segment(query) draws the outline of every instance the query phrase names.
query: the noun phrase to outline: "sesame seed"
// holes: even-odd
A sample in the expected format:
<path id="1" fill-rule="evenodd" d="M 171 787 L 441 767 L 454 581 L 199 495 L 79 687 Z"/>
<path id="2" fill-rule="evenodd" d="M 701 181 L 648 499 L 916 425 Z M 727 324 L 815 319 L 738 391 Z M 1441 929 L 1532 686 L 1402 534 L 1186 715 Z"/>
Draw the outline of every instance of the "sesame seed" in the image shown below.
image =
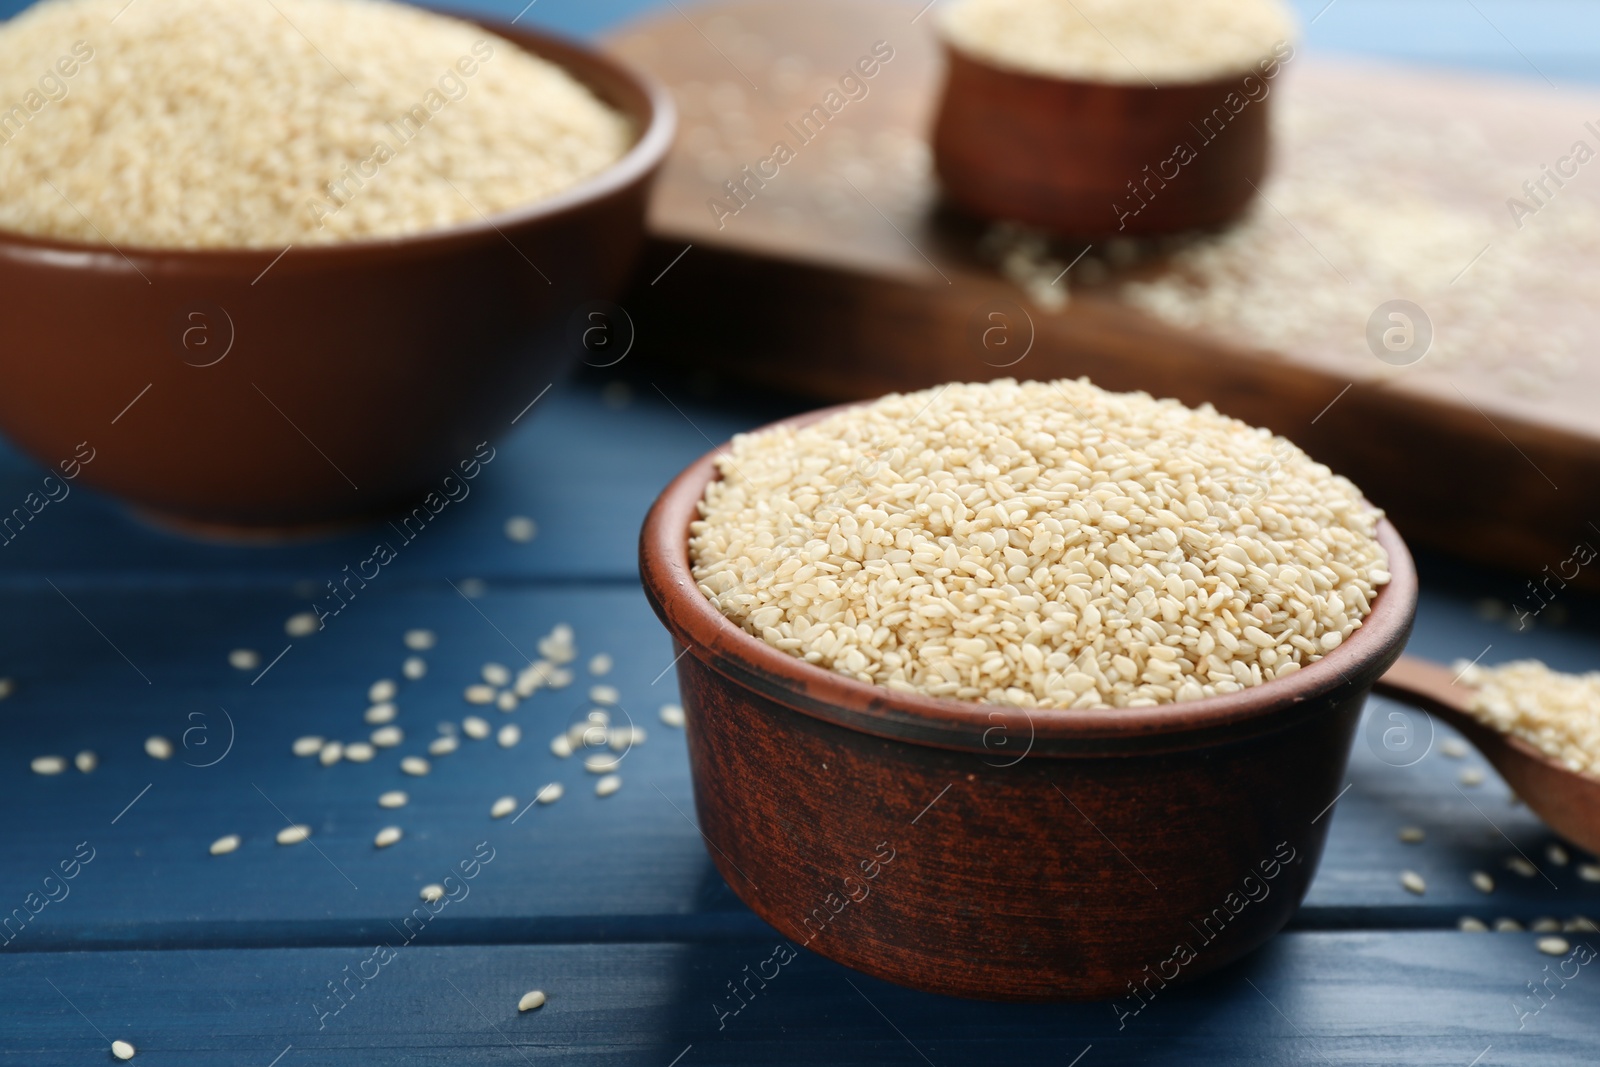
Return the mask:
<path id="1" fill-rule="evenodd" d="M 511 672 L 507 667 L 499 663 L 492 662 L 484 664 L 481 670 L 481 676 L 484 682 L 497 688 L 508 686 L 512 680 Z"/>
<path id="2" fill-rule="evenodd" d="M 1423 895 L 1426 890 L 1426 884 L 1422 876 L 1415 872 L 1407 870 L 1402 872 L 1399 879 L 1401 885 L 1408 891 L 1417 895 Z"/>
<path id="3" fill-rule="evenodd" d="M 403 639 L 406 647 L 415 651 L 426 651 L 432 649 L 436 643 L 436 636 L 431 630 L 423 629 L 413 629 L 406 632 Z"/>
<path id="4" fill-rule="evenodd" d="M 343 758 L 344 752 L 342 743 L 335 741 L 329 741 L 323 746 L 318 755 L 319 762 L 324 766 L 330 766 L 338 762 Z"/>
<path id="5" fill-rule="evenodd" d="M 386 725 L 373 730 L 369 736 L 371 743 L 375 746 L 381 748 L 390 748 L 399 745 L 404 739 L 404 731 L 397 725 Z"/>
<path id="6" fill-rule="evenodd" d="M 379 806 L 388 809 L 400 808 L 406 805 L 409 800 L 408 794 L 400 790 L 393 790 L 385 792 L 379 796 L 378 801 Z"/>
<path id="7" fill-rule="evenodd" d="M 1600 864 L 1587 863 L 1579 865 L 1577 871 L 1580 879 L 1590 882 L 1600 882 Z"/>
<path id="8" fill-rule="evenodd" d="M 1473 917 L 1463 917 L 1458 920 L 1458 930 L 1462 932 L 1475 933 L 1487 932 L 1489 928 L 1485 923 L 1478 919 Z"/>
<path id="9" fill-rule="evenodd" d="M 1552 842 L 1547 846 L 1546 854 L 1551 863 L 1557 866 L 1566 866 L 1570 861 L 1570 857 L 1566 849 L 1559 843 Z"/>
<path id="10" fill-rule="evenodd" d="M 503 796 L 494 802 L 490 811 L 491 817 L 497 819 L 502 818 L 516 810 L 517 802 L 513 796 Z"/>
<path id="11" fill-rule="evenodd" d="M 369 686 L 368 699 L 370 704 L 382 704 L 393 700 L 399 690 L 396 684 L 392 679 L 380 679 Z"/>
<path id="12" fill-rule="evenodd" d="M 607 734 L 609 747 L 616 752 L 624 752 L 635 746 L 643 743 L 646 739 L 646 733 L 641 727 L 635 726 L 612 728 Z"/>
<path id="13" fill-rule="evenodd" d="M 488 722 L 479 716 L 468 716 L 462 720 L 461 729 L 470 739 L 479 740 L 487 738 L 491 732 L 491 728 Z"/>
<path id="14" fill-rule="evenodd" d="M 1564 955 L 1571 950 L 1570 944 L 1565 938 L 1553 936 L 1539 938 L 1536 943 L 1537 950 L 1545 955 L 1558 956 Z"/>
<path id="15" fill-rule="evenodd" d="M 514 542 L 521 543 L 531 542 L 537 535 L 537 525 L 533 519 L 523 516 L 514 516 L 507 519 L 504 526 L 505 537 Z"/>
<path id="16" fill-rule="evenodd" d="M 308 636 L 318 631 L 321 627 L 320 621 L 314 612 L 301 612 L 289 617 L 284 624 L 284 628 L 287 635 L 296 638 Z"/>
<path id="17" fill-rule="evenodd" d="M 1520 660 L 1489 668 L 1471 664 L 1459 665 L 1460 680 L 1473 690 L 1469 709 L 1477 719 L 1501 733 L 1519 737 L 1571 771 L 1600 777 L 1600 704 L 1600 671 L 1576 675 L 1553 671 L 1538 660 Z"/>
<path id="18" fill-rule="evenodd" d="M 1458 738 L 1447 738 L 1440 744 L 1440 751 L 1444 756 L 1455 759 L 1465 758 L 1468 754 L 1468 746 Z"/>
<path id="19" fill-rule="evenodd" d="M 560 758 L 569 758 L 573 753 L 574 747 L 567 733 L 558 734 L 551 742 L 550 747 L 551 753 Z"/>
<path id="20" fill-rule="evenodd" d="M 1483 870 L 1473 871 L 1470 877 L 1472 885 L 1481 892 L 1486 894 L 1494 892 L 1495 884 L 1492 877 Z"/>
<path id="21" fill-rule="evenodd" d="M 1493 928 L 1495 932 L 1509 933 L 1522 932 L 1523 930 L 1522 924 L 1516 920 L 1511 918 L 1500 918 L 1495 921 Z"/>
<path id="22" fill-rule="evenodd" d="M 158 735 L 147 738 L 144 744 L 145 751 L 150 757 L 160 760 L 167 760 L 171 758 L 174 750 L 171 742 L 164 737 Z"/>
<path id="23" fill-rule="evenodd" d="M 452 734 L 435 738 L 428 746 L 428 753 L 433 756 L 443 756 L 455 752 L 459 747 L 459 739 Z"/>
<path id="24" fill-rule="evenodd" d="M 1539 917 L 1529 925 L 1529 931 L 1537 933 L 1551 933 L 1560 932 L 1562 928 L 1560 921 L 1550 917 Z"/>
<path id="25" fill-rule="evenodd" d="M 398 707 L 393 703 L 385 702 L 371 706 L 364 712 L 364 719 L 368 724 L 379 725 L 391 722 L 397 717 Z"/>
<path id="26" fill-rule="evenodd" d="M 552 782 L 542 787 L 536 795 L 536 801 L 541 804 L 550 804 L 560 799 L 564 794 L 564 787 L 559 783 Z"/>
<path id="27" fill-rule="evenodd" d="M 1398 838 L 1401 842 L 1410 844 L 1421 843 L 1425 838 L 1425 832 L 1422 828 L 1413 826 L 1402 827 L 1398 832 Z"/>
<path id="28" fill-rule="evenodd" d="M 670 727 L 682 728 L 685 724 L 685 714 L 683 709 L 680 705 L 672 704 L 665 704 L 660 708 L 659 717 L 661 722 Z"/>
<path id="29" fill-rule="evenodd" d="M 604 676 L 611 671 L 614 665 L 613 659 L 609 654 L 601 653 L 591 658 L 588 665 L 589 672 L 595 676 Z"/>
<path id="30" fill-rule="evenodd" d="M 409 656 L 402 663 L 402 676 L 408 680 L 419 680 L 427 674 L 427 662 L 419 656 Z"/>
<path id="31" fill-rule="evenodd" d="M 47 755 L 34 758 L 31 763 L 31 767 L 34 773 L 42 775 L 56 775 L 65 770 L 66 762 L 62 757 L 55 755 Z"/>
<path id="32" fill-rule="evenodd" d="M 79 771 L 85 774 L 92 773 L 98 766 L 98 755 L 90 750 L 81 750 L 74 758 L 74 764 Z"/>
<path id="33" fill-rule="evenodd" d="M 374 845 L 378 848 L 386 848 L 401 840 L 403 833 L 399 827 L 393 826 L 383 827 L 375 836 Z"/>
<path id="34" fill-rule="evenodd" d="M 402 758 L 400 768 L 404 774 L 418 777 L 427 775 L 431 769 L 431 765 L 427 759 L 413 755 Z"/>
<path id="35" fill-rule="evenodd" d="M 526 993 L 519 999 L 518 1006 L 519 1012 L 526 1012 L 540 1008 L 546 1003 L 547 997 L 542 991 L 534 990 Z"/>
<path id="36" fill-rule="evenodd" d="M 260 665 L 260 656 L 255 650 L 240 648 L 231 651 L 228 655 L 228 661 L 231 666 L 240 671 L 251 671 L 257 669 Z"/>
<path id="37" fill-rule="evenodd" d="M 343 756 L 346 761 L 357 763 L 363 763 L 371 761 L 375 756 L 375 747 L 368 742 L 358 741 L 349 743 L 344 746 Z"/>
<path id="38" fill-rule="evenodd" d="M 1514 855 L 1506 858 L 1504 864 L 1506 868 L 1525 878 L 1532 878 L 1538 873 L 1536 867 L 1525 858 L 1519 855 Z"/>
<path id="39" fill-rule="evenodd" d="M 466 577 L 459 582 L 458 587 L 462 595 L 469 600 L 482 597 L 487 591 L 487 583 L 477 577 Z"/>
<path id="40" fill-rule="evenodd" d="M 503 712 L 510 712 L 515 710 L 519 702 L 515 693 L 509 690 L 499 693 L 496 702 L 499 709 Z"/>
<path id="41" fill-rule="evenodd" d="M 468 686 L 464 691 L 464 698 L 469 704 L 484 705 L 492 704 L 496 699 L 497 695 L 494 686 L 479 683 Z"/>
<path id="42" fill-rule="evenodd" d="M 596 685 L 589 690 L 589 699 L 597 704 L 608 705 L 616 705 L 620 699 L 620 695 L 617 689 L 608 685 Z"/>
<path id="43" fill-rule="evenodd" d="M 620 763 L 620 757 L 606 753 L 596 753 L 585 758 L 584 765 L 586 771 L 597 774 L 607 774 L 616 770 Z"/>
<path id="44" fill-rule="evenodd" d="M 111 1052 L 116 1059 L 125 1061 L 134 1057 L 136 1053 L 135 1047 L 130 1043 L 124 1040 L 118 1040 L 112 1041 L 111 1048 Z"/>
<path id="45" fill-rule="evenodd" d="M 307 757 L 319 753 L 325 743 L 325 738 L 314 735 L 307 735 L 298 738 L 293 742 L 292 749 L 293 754 L 298 757 Z"/>
<path id="46" fill-rule="evenodd" d="M 219 838 L 212 842 L 209 848 L 209 853 L 214 856 L 226 855 L 237 850 L 242 842 L 238 834 L 230 834 Z"/>
<path id="47" fill-rule="evenodd" d="M 620 789 L 622 781 L 619 775 L 613 774 L 608 774 L 597 781 L 595 788 L 596 795 L 600 797 L 607 797 L 615 793 Z"/>
<path id="48" fill-rule="evenodd" d="M 1480 768 L 1470 767 L 1463 770 L 1459 777 L 1460 784 L 1467 787 L 1475 787 L 1481 785 L 1485 779 L 1485 774 Z"/>
<path id="49" fill-rule="evenodd" d="M 512 748 L 521 741 L 521 728 L 514 723 L 510 723 L 501 727 L 497 735 L 497 742 L 501 748 Z"/>
<path id="50" fill-rule="evenodd" d="M 446 892 L 441 885 L 435 884 L 429 884 L 421 888 L 419 895 L 426 902 L 434 902 L 444 897 Z"/>
<path id="51" fill-rule="evenodd" d="M 276 840 L 279 845 L 293 845 L 307 840 L 311 835 L 311 828 L 303 824 L 289 825 L 276 833 Z"/>
<path id="52" fill-rule="evenodd" d="M 15 684 L 13 679 L 9 677 L 0 677 L 0 700 L 4 700 L 11 696 L 15 689 Z"/>
<path id="53" fill-rule="evenodd" d="M 1595 933 L 1600 931 L 1600 926 L 1590 919 L 1583 916 L 1576 916 L 1563 925 L 1563 932 L 1570 932 Z"/>

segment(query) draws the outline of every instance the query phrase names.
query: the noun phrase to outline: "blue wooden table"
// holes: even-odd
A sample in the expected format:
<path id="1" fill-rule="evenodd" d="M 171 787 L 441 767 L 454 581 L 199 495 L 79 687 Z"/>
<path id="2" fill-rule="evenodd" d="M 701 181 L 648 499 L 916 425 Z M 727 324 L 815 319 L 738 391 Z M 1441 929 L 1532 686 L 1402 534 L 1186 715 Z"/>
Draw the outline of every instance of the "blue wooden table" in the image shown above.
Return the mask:
<path id="1" fill-rule="evenodd" d="M 642 597 L 635 570 L 636 529 L 655 492 L 710 443 L 798 408 L 800 401 L 657 376 L 628 363 L 556 386 L 507 440 L 472 488 L 316 635 L 289 637 L 284 623 L 365 556 L 380 531 L 272 548 L 196 544 L 149 527 L 84 488 L 48 508 L 0 553 L 0 674 L 15 682 L 0 711 L 0 1063 L 35 1065 L 105 1062 L 112 1040 L 129 1040 L 147 1064 L 609 1063 L 691 1067 L 726 1063 L 1294 1063 L 1583 1064 L 1600 1058 L 1600 966 L 1578 961 L 1600 935 L 1568 931 L 1578 957 L 1541 956 L 1532 932 L 1460 933 L 1461 917 L 1534 924 L 1600 917 L 1600 885 L 1578 874 L 1594 858 L 1565 849 L 1507 791 L 1476 755 L 1452 756 L 1451 731 L 1395 705 L 1374 700 L 1336 807 L 1320 875 L 1288 931 L 1250 958 L 1120 1020 L 1107 1004 L 1009 1007 L 910 993 L 803 952 L 760 992 L 735 999 L 731 989 L 780 939 L 733 896 L 711 865 L 695 824 L 682 733 L 658 717 L 676 698 L 670 645 Z M 1576 5 L 1335 2 L 1312 27 L 1311 42 L 1574 79 L 1595 73 L 1595 15 Z M 1600 667 L 1600 604 L 1571 593 L 1531 631 L 1516 632 L 1504 611 L 1521 582 L 1423 558 L 1424 589 L 1413 653 L 1440 660 L 1537 656 L 1565 670 Z M 621 761 L 622 789 L 602 799 L 580 764 L 551 754 L 548 742 L 588 710 L 590 685 L 617 688 L 617 717 L 647 731 Z M 538 692 L 511 712 L 470 707 L 461 695 L 488 661 L 519 669 L 559 623 L 571 625 L 579 652 L 572 686 Z M 400 678 L 396 706 L 406 740 L 366 763 L 325 766 L 290 753 L 297 736 L 364 739 L 370 684 Z M 418 778 L 398 766 L 472 712 L 523 731 L 516 747 L 468 738 Z M 639 4 L 543 0 L 529 15 L 576 32 L 594 32 Z M 0 500 L 22 500 L 42 475 L 27 459 L 0 453 Z M 32 758 L 97 752 L 93 773 L 31 774 Z M 494 820 L 489 807 L 504 794 L 525 805 L 550 781 L 564 785 L 563 798 Z M 401 639 L 411 627 L 436 631 L 437 647 L 414 654 Z M 505 536 L 509 516 L 537 521 L 531 543 Z M 535 987 L 549 994 L 545 1008 L 519 1015 L 517 998 Z M 1413 746 L 1398 753 L 1382 739 L 1396 724 L 1411 731 Z M 233 649 L 256 649 L 261 665 L 242 671 L 227 662 Z M 291 822 L 313 828 L 305 844 L 274 843 Z M 375 849 L 373 835 L 389 824 L 405 830 L 398 845 Z M 150 735 L 173 741 L 170 760 L 145 754 Z M 424 657 L 426 676 L 401 680 L 403 659 Z M 599 652 L 616 661 L 603 680 L 586 671 Z M 1420 897 L 1400 886 L 1402 869 L 1427 880 Z M 450 892 L 429 910 L 418 896 L 431 883 Z M 410 804 L 386 811 L 376 798 L 397 788 Z M 237 833 L 238 851 L 212 856 L 209 844 Z M 1492 875 L 1492 893 L 1473 887 L 1474 870 Z M 1401 827 L 1422 828 L 1422 843 L 1401 842 Z"/>

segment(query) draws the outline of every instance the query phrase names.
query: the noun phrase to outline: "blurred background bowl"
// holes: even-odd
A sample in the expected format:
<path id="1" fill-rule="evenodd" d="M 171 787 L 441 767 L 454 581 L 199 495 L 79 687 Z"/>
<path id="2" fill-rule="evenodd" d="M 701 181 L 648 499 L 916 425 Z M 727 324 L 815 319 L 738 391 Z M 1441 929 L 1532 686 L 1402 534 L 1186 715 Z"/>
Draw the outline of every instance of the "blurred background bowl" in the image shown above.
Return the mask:
<path id="1" fill-rule="evenodd" d="M 483 26 L 561 67 L 633 122 L 637 139 L 629 152 L 605 171 L 551 198 L 469 223 L 406 237 L 274 250 L 164 250 L 90 245 L 0 233 L 0 379 L 0 430 L 52 471 L 85 441 L 96 452 L 80 478 L 163 521 L 210 532 L 260 532 L 347 522 L 412 504 L 487 440 L 503 435 L 532 400 L 582 354 L 570 326 L 594 303 L 620 291 L 643 243 L 647 192 L 673 139 L 676 112 L 666 91 L 588 47 L 494 21 Z"/>
<path id="2" fill-rule="evenodd" d="M 722 616 L 698 589 L 690 571 L 687 531 L 715 471 L 713 451 L 682 473 L 657 500 L 640 535 L 645 594 L 674 638 L 698 820 L 715 865 L 743 901 L 791 941 L 874 976 L 926 991 L 987 999 L 1048 1000 L 1122 997 L 1160 971 L 1158 986 L 1206 974 L 1261 945 L 1287 923 L 1314 876 L 1367 692 L 1400 653 L 1411 630 L 1418 590 L 1407 547 L 1386 520 L 1378 528 L 1393 574 L 1361 628 L 1332 653 L 1290 676 L 1232 694 L 1153 708 L 1080 711 L 1012 708 L 931 698 L 868 685 L 778 651 Z M 1190 945 L 1194 958 L 1173 964 L 1177 945 Z M 791 425 L 814 421 L 832 409 L 786 421 Z"/>

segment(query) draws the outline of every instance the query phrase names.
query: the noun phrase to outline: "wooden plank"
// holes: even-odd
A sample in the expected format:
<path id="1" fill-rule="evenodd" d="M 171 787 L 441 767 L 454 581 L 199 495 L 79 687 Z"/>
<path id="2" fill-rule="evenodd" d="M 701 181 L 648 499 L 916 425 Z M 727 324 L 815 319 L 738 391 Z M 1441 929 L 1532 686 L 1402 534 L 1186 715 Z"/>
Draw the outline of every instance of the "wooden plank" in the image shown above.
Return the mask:
<path id="1" fill-rule="evenodd" d="M 366 964 L 373 946 L 313 949 L 22 954 L 0 964 L 0 1063 L 45 1067 L 91 1061 L 116 1038 L 133 1042 L 142 1061 L 177 1064 L 281 1064 L 628 1063 L 680 1067 L 759 1063 L 855 1065 L 992 1062 L 1047 1064 L 1249 1063 L 1436 1064 L 1501 1063 L 1590 1064 L 1600 1033 L 1600 987 L 1591 964 L 1567 963 L 1568 980 L 1551 979 L 1541 1001 L 1527 987 L 1554 974 L 1563 961 L 1536 953 L 1531 936 L 1436 933 L 1288 935 L 1197 986 L 1154 990 L 1143 1010 L 1130 998 L 1119 1013 L 1112 1004 L 1003 1005 L 936 997 L 893 987 L 839 967 L 803 950 L 785 964 L 773 963 L 776 936 L 732 943 L 439 947 L 429 926 L 384 964 Z M 518 997 L 536 987 L 550 998 L 538 1012 L 518 1014 Z M 341 1011 L 329 990 L 349 974 L 353 977 Z M 735 1000 L 732 985 L 747 981 L 749 991 Z"/>
<path id="2" fill-rule="evenodd" d="M 1120 300 L 1119 281 L 1077 290 L 1065 311 L 1051 314 L 998 274 L 979 254 L 983 228 L 943 211 L 920 144 L 937 98 L 940 60 L 916 3 L 787 5 L 771 0 L 737 0 L 643 21 L 611 37 L 610 48 L 675 87 L 685 111 L 684 130 L 652 207 L 656 247 L 629 304 L 641 326 L 641 341 L 655 358 L 707 360 L 748 378 L 835 399 L 1007 374 L 1039 377 L 1087 375 L 1111 389 L 1144 389 L 1220 409 L 1285 434 L 1362 486 L 1414 541 L 1468 558 L 1537 571 L 1592 535 L 1586 504 L 1600 486 L 1600 368 L 1580 357 L 1554 377 L 1536 372 L 1520 346 L 1486 348 L 1485 328 L 1446 338 L 1454 316 L 1436 324 L 1455 354 L 1397 370 L 1374 359 L 1360 342 L 1364 321 L 1301 351 L 1268 353 L 1254 336 L 1189 333 L 1157 322 Z M 1454 130 L 1483 141 L 1482 152 L 1517 174 L 1566 149 L 1600 107 L 1596 98 L 1483 79 L 1331 63 L 1309 57 L 1297 60 L 1280 92 L 1336 101 L 1351 114 L 1419 131 Z M 1448 203 L 1491 226 L 1502 246 L 1519 238 L 1504 205 L 1517 186 L 1473 187 L 1430 147 L 1382 181 L 1411 195 Z M 787 126 L 880 39 L 896 52 L 861 99 L 848 103 L 822 133 L 803 142 Z M 1539 329 L 1591 336 L 1600 319 L 1582 296 L 1556 298 L 1531 279 L 1511 279 L 1507 307 Z M 974 339 L 973 322 L 1003 303 L 1019 336 L 1025 310 L 1034 342 L 1024 362 L 998 361 Z M 770 155 L 774 140 L 794 141 L 797 157 L 759 187 L 740 169 Z M 744 181 L 747 202 L 734 217 L 710 208 L 731 181 Z M 1600 186 L 1573 184 L 1561 193 L 1573 210 L 1594 210 Z M 1593 250 L 1560 249 L 1588 270 Z"/>

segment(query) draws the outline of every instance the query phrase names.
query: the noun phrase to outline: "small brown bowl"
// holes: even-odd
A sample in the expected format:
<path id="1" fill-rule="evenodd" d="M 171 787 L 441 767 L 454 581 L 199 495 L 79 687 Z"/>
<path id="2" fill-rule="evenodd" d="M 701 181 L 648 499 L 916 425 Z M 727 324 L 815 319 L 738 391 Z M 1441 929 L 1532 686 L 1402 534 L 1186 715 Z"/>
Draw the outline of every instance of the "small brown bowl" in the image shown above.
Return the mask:
<path id="1" fill-rule="evenodd" d="M 647 192 L 673 138 L 676 111 L 666 91 L 586 46 L 489 21 L 484 27 L 559 65 L 634 122 L 638 137 L 628 154 L 604 172 L 552 198 L 469 223 L 397 238 L 270 250 L 175 250 L 101 246 L 0 233 L 0 285 L 7 307 L 0 319 L 0 425 L 12 440 L 52 470 L 92 451 L 80 478 L 178 525 L 235 531 L 336 523 L 418 504 L 463 462 L 473 462 L 478 443 L 502 436 L 538 393 L 579 357 L 570 326 L 587 304 L 619 292 L 643 242 Z"/>
<path id="2" fill-rule="evenodd" d="M 1225 223 L 1239 215 L 1252 199 L 1267 170 L 1271 84 L 1281 64 L 1264 59 L 1257 69 L 1211 81 L 1163 86 L 1070 80 L 997 67 L 945 42 L 948 75 L 932 141 L 935 165 L 949 201 L 978 216 L 1021 222 L 1069 239 L 1162 234 Z"/>
<path id="3" fill-rule="evenodd" d="M 1418 589 L 1408 549 L 1386 520 L 1378 528 L 1393 574 L 1361 628 L 1337 650 L 1286 678 L 1234 694 L 1156 708 L 1083 711 L 1017 709 L 896 693 L 805 663 L 762 642 L 720 614 L 698 589 L 690 572 L 687 531 L 715 471 L 712 452 L 678 475 L 654 505 L 640 535 L 644 592 L 674 638 L 700 829 L 720 874 L 754 911 L 795 943 L 875 976 L 922 990 L 989 999 L 1046 1000 L 1124 997 L 1130 1012 L 1167 984 L 1204 974 L 1258 947 L 1286 924 L 1314 875 L 1365 697 L 1374 682 L 1399 655 L 1411 628 Z M 797 426 L 824 416 L 826 410 L 787 421 Z"/>

